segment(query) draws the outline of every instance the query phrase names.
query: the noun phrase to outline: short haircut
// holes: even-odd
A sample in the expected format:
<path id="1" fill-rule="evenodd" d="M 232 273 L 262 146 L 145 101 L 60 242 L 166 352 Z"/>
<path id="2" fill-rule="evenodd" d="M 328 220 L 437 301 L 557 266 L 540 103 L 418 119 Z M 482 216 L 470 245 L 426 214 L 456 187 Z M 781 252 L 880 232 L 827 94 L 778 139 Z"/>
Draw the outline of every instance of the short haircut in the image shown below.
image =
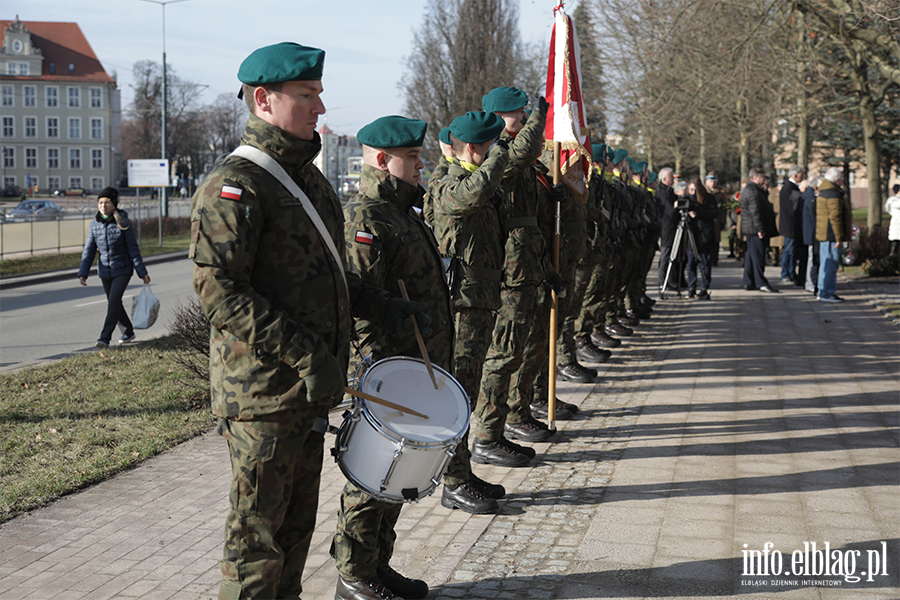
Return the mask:
<path id="1" fill-rule="evenodd" d="M 817 188 L 821 182 L 822 178 L 819 176 L 815 176 L 808 180 L 809 187 L 810 186 L 814 188 Z"/>
<path id="2" fill-rule="evenodd" d="M 390 155 L 383 149 L 375 148 L 370 146 L 362 145 L 363 153 L 363 157 L 364 163 L 373 166 L 377 166 L 377 154 L 383 152 L 388 156 L 388 162 L 390 159 Z"/>
<path id="3" fill-rule="evenodd" d="M 792 178 L 796 175 L 798 174 L 802 174 L 804 171 L 804 169 L 798 165 L 792 165 L 788 171 L 788 178 Z"/>
<path id="4" fill-rule="evenodd" d="M 674 183 L 673 187 L 673 191 L 677 192 L 686 190 L 688 186 L 687 182 L 683 180 L 679 180 Z"/>
<path id="5" fill-rule="evenodd" d="M 254 91 L 257 87 L 261 87 L 267 90 L 267 92 L 279 92 L 282 90 L 284 82 L 278 82 L 259 85 L 242 84 L 242 97 L 251 114 L 256 114 L 255 111 L 256 106 L 254 96 Z"/>
<path id="6" fill-rule="evenodd" d="M 673 169 L 669 167 L 665 167 L 659 170 L 658 177 L 661 181 L 664 177 L 673 175 Z"/>
<path id="7" fill-rule="evenodd" d="M 757 167 L 755 167 L 749 170 L 748 179 L 752 181 L 753 180 L 762 177 L 768 177 L 764 169 Z"/>
<path id="8" fill-rule="evenodd" d="M 825 179 L 832 183 L 836 183 L 838 179 L 842 176 L 842 169 L 835 167 L 830 167 L 826 172 L 824 176 Z"/>
<path id="9" fill-rule="evenodd" d="M 456 155 L 464 151 L 467 146 L 467 143 L 462 141 L 457 138 L 451 133 L 451 145 L 455 155 Z"/>

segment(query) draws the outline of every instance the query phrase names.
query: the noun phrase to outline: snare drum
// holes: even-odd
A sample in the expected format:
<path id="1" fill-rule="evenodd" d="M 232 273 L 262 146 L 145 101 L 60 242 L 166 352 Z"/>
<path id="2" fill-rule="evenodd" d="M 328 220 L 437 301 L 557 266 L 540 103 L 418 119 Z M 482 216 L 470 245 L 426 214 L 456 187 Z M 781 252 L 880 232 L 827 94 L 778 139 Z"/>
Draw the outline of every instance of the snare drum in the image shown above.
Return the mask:
<path id="1" fill-rule="evenodd" d="M 358 390 L 428 415 L 426 419 L 356 398 L 350 413 L 339 428 L 333 453 L 338 464 L 347 479 L 376 499 L 392 502 L 415 501 L 433 492 L 457 446 L 468 429 L 470 416 L 469 399 L 459 383 L 440 367 L 432 366 L 439 387 L 436 391 L 423 360 L 409 357 L 390 357 L 374 363 L 360 379 Z"/>

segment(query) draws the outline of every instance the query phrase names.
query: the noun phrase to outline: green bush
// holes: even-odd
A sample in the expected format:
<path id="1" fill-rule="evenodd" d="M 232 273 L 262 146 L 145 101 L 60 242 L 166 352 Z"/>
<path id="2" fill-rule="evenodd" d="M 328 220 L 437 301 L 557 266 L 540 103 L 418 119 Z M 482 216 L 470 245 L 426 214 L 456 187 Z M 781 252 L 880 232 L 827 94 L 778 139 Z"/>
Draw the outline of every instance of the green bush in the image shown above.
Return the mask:
<path id="1" fill-rule="evenodd" d="M 867 260 L 862 266 L 863 271 L 870 277 L 879 277 L 900 275 L 900 255 L 888 255 L 881 258 Z"/>

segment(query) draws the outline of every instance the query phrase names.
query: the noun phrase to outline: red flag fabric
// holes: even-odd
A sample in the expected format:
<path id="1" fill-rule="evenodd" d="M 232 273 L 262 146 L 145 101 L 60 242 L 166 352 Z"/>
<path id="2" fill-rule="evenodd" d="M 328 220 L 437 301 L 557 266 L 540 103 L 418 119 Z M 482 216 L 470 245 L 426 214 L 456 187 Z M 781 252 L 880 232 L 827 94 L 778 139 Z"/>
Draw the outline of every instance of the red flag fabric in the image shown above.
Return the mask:
<path id="1" fill-rule="evenodd" d="M 562 3 L 554 9 L 555 23 L 552 31 L 545 98 L 550 105 L 545 130 L 545 148 L 552 148 L 554 142 L 561 142 L 560 165 L 561 180 L 573 190 L 580 201 L 585 202 L 587 195 L 592 159 L 589 133 L 583 112 L 582 85 L 580 62 L 580 48 L 572 19 L 565 12 Z"/>

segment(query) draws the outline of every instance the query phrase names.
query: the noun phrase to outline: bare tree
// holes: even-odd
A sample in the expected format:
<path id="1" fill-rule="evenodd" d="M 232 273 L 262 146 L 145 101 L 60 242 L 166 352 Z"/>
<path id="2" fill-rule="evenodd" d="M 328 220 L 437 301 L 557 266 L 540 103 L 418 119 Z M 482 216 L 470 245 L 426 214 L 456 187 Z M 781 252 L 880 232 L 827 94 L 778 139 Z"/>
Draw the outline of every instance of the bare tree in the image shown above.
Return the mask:
<path id="1" fill-rule="evenodd" d="M 237 99 L 235 94 L 225 93 L 218 96 L 213 103 L 205 108 L 204 113 L 207 140 L 211 150 L 217 154 L 229 152 L 238 146 L 247 121 L 248 111 L 245 103 Z"/>

